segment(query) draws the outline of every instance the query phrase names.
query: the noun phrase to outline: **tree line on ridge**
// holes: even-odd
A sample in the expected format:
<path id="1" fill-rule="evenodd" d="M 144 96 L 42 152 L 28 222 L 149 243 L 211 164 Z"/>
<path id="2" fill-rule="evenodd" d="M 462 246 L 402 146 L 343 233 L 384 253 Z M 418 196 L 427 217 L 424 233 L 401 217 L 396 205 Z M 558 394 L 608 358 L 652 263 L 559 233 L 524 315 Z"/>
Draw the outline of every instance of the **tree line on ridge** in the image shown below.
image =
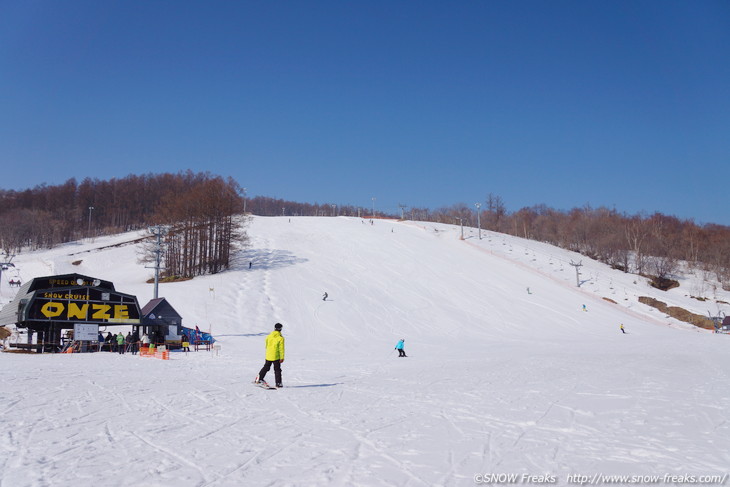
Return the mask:
<path id="1" fill-rule="evenodd" d="M 348 216 L 373 217 L 371 208 L 327 203 L 304 203 L 263 196 L 247 198 L 244 190 L 235 180 L 209 174 L 188 172 L 135 175 L 103 181 L 86 177 L 80 184 L 73 178 L 60 185 L 41 185 L 21 191 L 0 190 L 0 248 L 9 255 L 28 249 L 49 248 L 58 244 L 83 238 L 142 229 L 162 224 L 167 226 L 165 257 L 168 274 L 187 277 L 218 272 L 230 267 L 233 253 L 246 240 L 244 213 L 266 216 Z M 730 285 L 730 227 L 716 224 L 699 225 L 692 221 L 658 213 L 629 215 L 612 209 L 586 206 L 569 210 L 557 210 L 542 204 L 508 212 L 501 197 L 489 193 L 479 210 L 466 204 L 457 204 L 436 209 L 401 207 L 397 213 L 377 211 L 375 217 L 396 218 L 466 225 L 545 242 L 594 258 L 622 271 L 668 279 L 677 272 L 681 263 L 686 263 L 694 270 L 713 274 L 721 283 Z"/>

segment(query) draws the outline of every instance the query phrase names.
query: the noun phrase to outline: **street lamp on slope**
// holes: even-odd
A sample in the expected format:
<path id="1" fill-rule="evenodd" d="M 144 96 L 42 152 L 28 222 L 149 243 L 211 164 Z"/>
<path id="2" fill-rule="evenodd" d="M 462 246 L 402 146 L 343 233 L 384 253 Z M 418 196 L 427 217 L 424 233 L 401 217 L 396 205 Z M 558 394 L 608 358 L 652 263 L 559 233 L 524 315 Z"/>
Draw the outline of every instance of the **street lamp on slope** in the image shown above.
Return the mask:
<path id="1" fill-rule="evenodd" d="M 480 213 L 481 203 L 475 203 L 475 205 L 477 209 L 478 231 L 478 237 L 480 241 L 482 239 L 481 234 L 480 217 Z"/>

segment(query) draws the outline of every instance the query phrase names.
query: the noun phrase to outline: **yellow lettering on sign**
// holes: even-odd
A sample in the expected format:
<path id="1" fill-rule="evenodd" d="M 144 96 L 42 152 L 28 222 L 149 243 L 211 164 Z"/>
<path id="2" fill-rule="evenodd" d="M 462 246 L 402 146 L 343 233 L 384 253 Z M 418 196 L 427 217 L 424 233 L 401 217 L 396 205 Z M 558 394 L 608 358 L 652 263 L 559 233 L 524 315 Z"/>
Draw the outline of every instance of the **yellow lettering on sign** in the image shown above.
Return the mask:
<path id="1" fill-rule="evenodd" d="M 110 319 L 111 315 L 109 313 L 110 308 L 111 310 L 111 305 L 99 304 L 93 304 L 92 307 L 95 311 L 92 316 L 93 319 Z"/>
<path id="2" fill-rule="evenodd" d="M 89 304 L 84 304 L 79 307 L 78 303 L 70 302 L 69 305 L 67 315 L 68 319 L 77 318 L 81 320 L 86 320 Z"/>
<path id="3" fill-rule="evenodd" d="M 120 304 L 114 305 L 95 303 L 91 303 L 91 318 L 89 318 L 89 309 L 90 303 L 77 302 L 71 301 L 67 303 L 53 301 L 44 303 L 40 309 L 43 316 L 47 318 L 52 318 L 61 317 L 61 319 L 86 321 L 90 319 L 93 320 L 103 320 L 119 322 L 125 322 L 130 320 L 129 311 L 129 305 Z M 134 321 L 139 322 L 136 318 Z"/>
<path id="4" fill-rule="evenodd" d="M 41 308 L 41 313 L 48 318 L 56 317 L 62 314 L 64 310 L 64 306 L 62 303 L 46 302 Z"/>
<path id="5" fill-rule="evenodd" d="M 114 305 L 114 318 L 117 319 L 128 319 L 129 317 L 128 306 L 126 305 Z"/>

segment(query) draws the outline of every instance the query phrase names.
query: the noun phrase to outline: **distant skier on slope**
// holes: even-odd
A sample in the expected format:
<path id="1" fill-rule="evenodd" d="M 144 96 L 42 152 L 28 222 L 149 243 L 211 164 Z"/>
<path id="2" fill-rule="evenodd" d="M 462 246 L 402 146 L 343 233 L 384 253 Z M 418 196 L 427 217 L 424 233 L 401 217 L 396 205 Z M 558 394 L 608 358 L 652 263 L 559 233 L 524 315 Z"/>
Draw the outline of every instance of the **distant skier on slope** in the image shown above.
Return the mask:
<path id="1" fill-rule="evenodd" d="M 402 337 L 398 342 L 395 347 L 395 348 L 399 353 L 399 357 L 407 357 L 407 356 L 404 350 L 404 341 L 405 341 Z"/>
<path id="2" fill-rule="evenodd" d="M 622 323 L 620 326 L 620 330 L 621 330 L 623 334 L 626 334 L 624 327 L 624 326 Z"/>
<path id="3" fill-rule="evenodd" d="M 328 297 L 328 293 L 326 292 L 324 292 L 323 299 L 322 297 L 323 301 L 326 301 Z"/>
<path id="4" fill-rule="evenodd" d="M 265 338 L 265 347 L 266 351 L 265 358 L 265 363 L 253 383 L 268 385 L 264 380 L 264 378 L 270 369 L 272 364 L 274 365 L 275 379 L 277 388 L 283 387 L 282 382 L 282 376 L 281 365 L 284 361 L 285 349 L 285 339 L 281 334 L 281 330 L 283 326 L 281 323 L 276 323 L 272 332 Z"/>

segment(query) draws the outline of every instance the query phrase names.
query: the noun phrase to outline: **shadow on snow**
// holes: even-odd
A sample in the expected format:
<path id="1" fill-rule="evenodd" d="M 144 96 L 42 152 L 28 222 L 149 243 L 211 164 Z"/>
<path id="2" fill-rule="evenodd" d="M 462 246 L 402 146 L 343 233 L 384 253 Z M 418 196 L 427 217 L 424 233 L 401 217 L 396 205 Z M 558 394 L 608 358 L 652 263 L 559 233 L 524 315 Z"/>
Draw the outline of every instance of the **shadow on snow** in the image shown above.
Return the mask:
<path id="1" fill-rule="evenodd" d="M 259 270 L 269 270 L 291 266 L 304 263 L 308 261 L 308 259 L 298 257 L 289 251 L 285 250 L 269 249 L 257 249 L 253 250 L 247 250 L 240 253 L 236 256 L 233 268 L 237 270 L 245 270 L 249 269 L 249 264 L 251 264 L 250 270 L 254 271 Z"/>
<path id="2" fill-rule="evenodd" d="M 216 337 L 252 337 L 265 336 L 269 334 L 271 332 L 260 332 L 260 333 L 238 334 L 216 334 Z"/>
<path id="3" fill-rule="evenodd" d="M 343 384 L 343 383 L 339 382 L 341 383 L 334 383 L 316 384 L 304 385 L 286 386 L 286 388 L 303 388 L 324 387 L 330 387 Z"/>

